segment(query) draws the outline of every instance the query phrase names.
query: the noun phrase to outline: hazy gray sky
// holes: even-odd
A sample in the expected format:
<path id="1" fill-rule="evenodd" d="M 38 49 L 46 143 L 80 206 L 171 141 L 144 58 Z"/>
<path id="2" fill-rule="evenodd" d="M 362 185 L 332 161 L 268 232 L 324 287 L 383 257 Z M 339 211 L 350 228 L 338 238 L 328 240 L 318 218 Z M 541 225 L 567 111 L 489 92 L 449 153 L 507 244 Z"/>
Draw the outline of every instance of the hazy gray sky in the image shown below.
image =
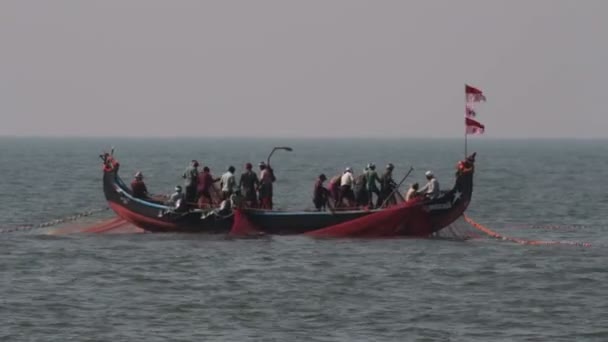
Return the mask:
<path id="1" fill-rule="evenodd" d="M 0 135 L 205 136 L 213 135 L 250 136 L 416 136 L 452 137 L 463 135 L 464 82 L 483 88 L 489 101 L 478 108 L 479 118 L 486 126 L 489 137 L 608 137 L 608 86 L 608 0 L 423 0 L 417 1 L 395 0 L 157 1 L 151 0 L 55 1 L 1 0 L 0 5 Z"/>

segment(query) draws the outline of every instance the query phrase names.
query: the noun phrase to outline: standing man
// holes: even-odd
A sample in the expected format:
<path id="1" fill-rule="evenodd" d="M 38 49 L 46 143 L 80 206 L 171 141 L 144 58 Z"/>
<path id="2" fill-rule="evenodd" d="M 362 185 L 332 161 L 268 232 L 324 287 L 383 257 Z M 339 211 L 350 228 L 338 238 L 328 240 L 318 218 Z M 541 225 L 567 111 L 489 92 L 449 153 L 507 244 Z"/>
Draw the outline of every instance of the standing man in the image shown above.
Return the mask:
<path id="1" fill-rule="evenodd" d="M 246 171 L 241 174 L 239 182 L 238 187 L 242 191 L 244 200 L 248 207 L 254 208 L 257 207 L 257 198 L 256 189 L 260 183 L 257 175 L 252 169 L 252 163 L 246 163 L 245 167 Z"/>
<path id="2" fill-rule="evenodd" d="M 325 188 L 323 184 L 327 179 L 326 174 L 320 174 L 314 186 L 313 197 L 313 203 L 317 211 L 325 210 L 327 206 L 329 198 L 329 190 Z"/>
<path id="3" fill-rule="evenodd" d="M 341 206 L 343 201 L 346 198 L 349 206 L 349 207 L 353 207 L 355 204 L 355 200 L 353 191 L 352 187 L 354 182 L 354 178 L 352 170 L 350 167 L 347 167 L 344 172 L 341 178 L 340 196 L 340 200 L 339 202 Z"/>
<path id="4" fill-rule="evenodd" d="M 213 202 L 212 198 L 211 191 L 212 190 L 216 191 L 213 184 L 214 183 L 220 180 L 220 178 L 214 178 L 211 173 L 209 167 L 205 166 L 202 171 L 198 176 L 197 195 L 199 208 L 206 206 L 213 206 Z M 219 198 L 218 201 L 222 201 Z"/>
<path id="5" fill-rule="evenodd" d="M 185 179 L 184 186 L 185 184 L 185 198 L 187 205 L 191 205 L 196 202 L 196 198 L 198 179 L 198 169 L 199 164 L 197 160 L 192 160 L 191 165 L 187 167 L 182 177 Z"/>
<path id="6" fill-rule="evenodd" d="M 263 162 L 262 161 L 259 165 L 260 170 L 259 191 L 260 208 L 265 209 L 272 210 L 273 206 L 272 198 L 273 196 L 273 183 L 276 179 L 273 171 L 271 167 Z"/>
<path id="7" fill-rule="evenodd" d="M 394 164 L 390 163 L 386 165 L 386 170 L 380 179 L 380 184 L 381 186 L 380 191 L 380 195 L 378 198 L 377 207 L 381 207 L 385 201 L 389 201 L 394 202 L 394 200 L 387 198 L 393 191 L 396 185 L 393 179 L 392 173 L 394 168 Z"/>
<path id="8" fill-rule="evenodd" d="M 229 166 L 228 171 L 221 176 L 220 184 L 222 192 L 222 199 L 227 201 L 230 197 L 236 189 L 236 180 L 234 175 L 235 169 L 233 166 Z"/>
<path id="9" fill-rule="evenodd" d="M 377 203 L 380 197 L 380 191 L 378 190 L 377 183 L 382 183 L 376 171 L 376 167 L 374 163 L 369 163 L 368 168 L 366 172 L 366 182 L 367 182 L 366 186 L 368 193 L 369 198 L 368 203 L 369 207 L 373 209 L 373 194 L 376 194 L 377 199 Z"/>

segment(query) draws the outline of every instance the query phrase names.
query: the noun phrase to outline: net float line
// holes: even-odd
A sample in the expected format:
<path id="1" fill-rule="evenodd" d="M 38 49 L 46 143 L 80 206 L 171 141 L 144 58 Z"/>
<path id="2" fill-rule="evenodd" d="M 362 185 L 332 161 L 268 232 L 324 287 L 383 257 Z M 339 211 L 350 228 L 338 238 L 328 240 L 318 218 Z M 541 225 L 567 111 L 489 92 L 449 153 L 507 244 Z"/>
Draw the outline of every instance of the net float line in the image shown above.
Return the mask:
<path id="1" fill-rule="evenodd" d="M 130 224 L 130 223 L 119 217 L 118 217 L 87 227 L 79 232 L 86 233 L 104 233 L 113 230 L 118 229 Z"/>
<path id="2" fill-rule="evenodd" d="M 591 243 L 582 242 L 560 241 L 531 240 L 516 238 L 508 237 L 500 234 L 483 225 L 476 222 L 465 214 L 463 216 L 466 222 L 475 228 L 492 237 L 498 239 L 512 242 L 517 243 L 523 245 L 567 245 L 587 247 L 591 247 Z"/>
<path id="3" fill-rule="evenodd" d="M 87 217 L 106 211 L 110 209 L 107 207 L 100 208 L 84 211 L 80 213 L 73 215 L 60 218 L 37 224 L 28 224 L 10 228 L 4 228 L 0 229 L 0 234 L 5 233 L 30 231 L 35 229 L 50 228 L 57 225 L 75 221 Z"/>

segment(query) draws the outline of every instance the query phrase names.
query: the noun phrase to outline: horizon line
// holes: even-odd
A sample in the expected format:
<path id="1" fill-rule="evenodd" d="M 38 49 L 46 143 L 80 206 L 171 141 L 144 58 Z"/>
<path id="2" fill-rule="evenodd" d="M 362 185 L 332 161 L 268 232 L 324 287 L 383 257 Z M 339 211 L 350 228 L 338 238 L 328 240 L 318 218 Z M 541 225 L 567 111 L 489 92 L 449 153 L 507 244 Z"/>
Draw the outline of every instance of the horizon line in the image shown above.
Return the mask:
<path id="1" fill-rule="evenodd" d="M 391 135 L 387 136 L 282 136 L 278 135 L 260 136 L 234 135 L 209 135 L 205 136 L 183 135 L 179 136 L 163 135 L 151 135 L 147 136 L 139 135 L 130 136 L 126 135 L 29 135 L 7 134 L 0 134 L 0 138 L 7 138 L 68 139 L 130 139 L 134 140 L 147 139 L 215 139 L 235 139 L 266 140 L 282 139 L 295 140 L 396 140 L 404 140 L 413 139 L 420 140 L 424 139 L 429 140 L 455 140 L 460 139 L 464 140 L 464 136 L 444 136 L 440 137 L 436 136 L 395 136 Z M 608 137 L 584 137 L 562 136 L 545 136 L 529 137 L 507 136 L 469 136 L 469 139 L 478 140 L 478 139 L 489 140 L 608 140 Z"/>

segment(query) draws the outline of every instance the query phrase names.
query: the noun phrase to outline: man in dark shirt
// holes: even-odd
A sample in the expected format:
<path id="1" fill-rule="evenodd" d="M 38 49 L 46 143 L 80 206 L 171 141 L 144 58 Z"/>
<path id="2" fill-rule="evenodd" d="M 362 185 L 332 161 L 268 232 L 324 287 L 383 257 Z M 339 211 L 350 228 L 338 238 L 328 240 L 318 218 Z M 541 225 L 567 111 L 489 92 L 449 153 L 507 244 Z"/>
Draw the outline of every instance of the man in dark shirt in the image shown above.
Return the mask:
<path id="1" fill-rule="evenodd" d="M 327 178 L 325 174 L 320 174 L 314 186 L 313 197 L 313 202 L 317 211 L 324 210 L 327 206 L 328 201 L 329 197 L 329 190 L 322 185 Z"/>
<path id="2" fill-rule="evenodd" d="M 246 171 L 241 174 L 238 186 L 239 190 L 241 188 L 246 205 L 253 208 L 257 207 L 257 198 L 256 189 L 259 185 L 259 180 L 257 175 L 252 169 L 252 163 L 246 163 L 245 167 Z"/>
<path id="3" fill-rule="evenodd" d="M 380 208 L 385 201 L 389 201 L 389 204 L 395 204 L 394 198 L 388 198 L 396 187 L 396 183 L 393 179 L 392 173 L 395 166 L 391 163 L 386 166 L 386 170 L 380 179 L 380 186 L 381 184 L 380 193 L 380 197 L 379 195 L 376 207 Z"/>
<path id="4" fill-rule="evenodd" d="M 185 198 L 188 203 L 186 204 L 190 205 L 196 201 L 197 184 L 198 176 L 198 169 L 199 164 L 197 160 L 192 160 L 191 164 L 185 171 L 183 175 L 185 188 Z"/>
<path id="5" fill-rule="evenodd" d="M 132 195 L 136 198 L 145 198 L 149 195 L 148 194 L 147 188 L 143 180 L 143 175 L 140 171 L 135 174 L 135 178 L 131 183 L 131 187 Z"/>

